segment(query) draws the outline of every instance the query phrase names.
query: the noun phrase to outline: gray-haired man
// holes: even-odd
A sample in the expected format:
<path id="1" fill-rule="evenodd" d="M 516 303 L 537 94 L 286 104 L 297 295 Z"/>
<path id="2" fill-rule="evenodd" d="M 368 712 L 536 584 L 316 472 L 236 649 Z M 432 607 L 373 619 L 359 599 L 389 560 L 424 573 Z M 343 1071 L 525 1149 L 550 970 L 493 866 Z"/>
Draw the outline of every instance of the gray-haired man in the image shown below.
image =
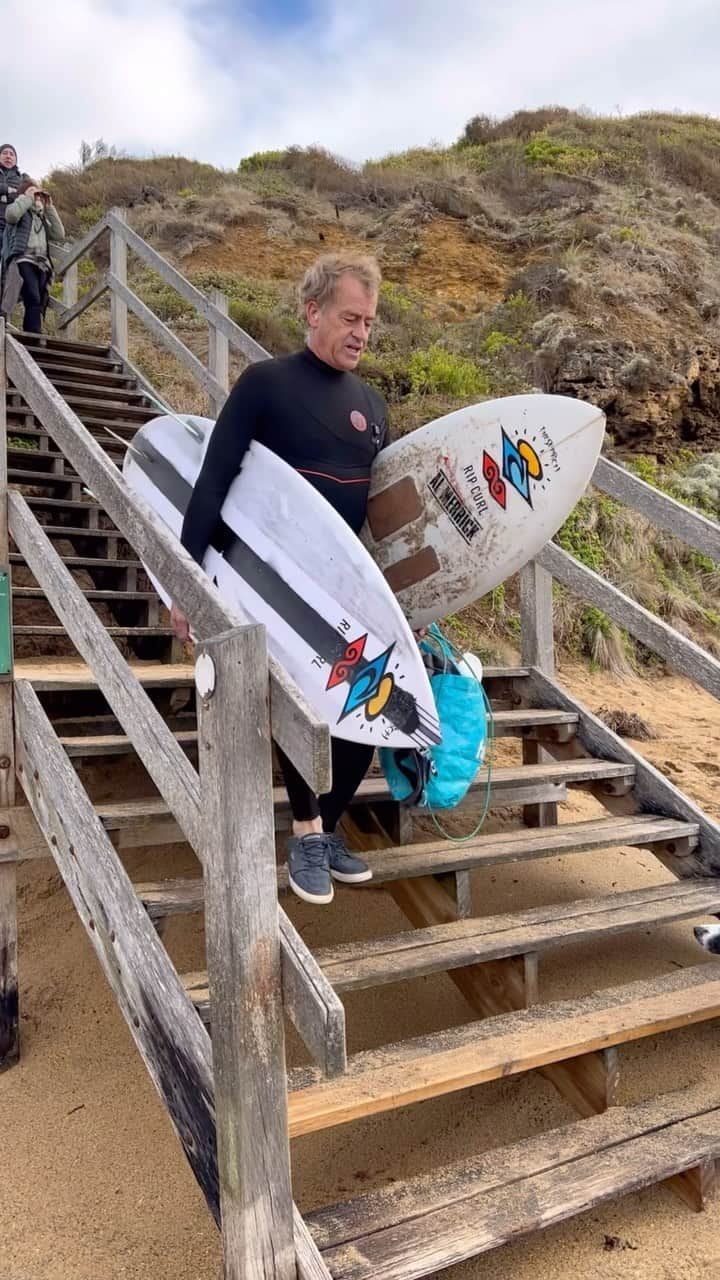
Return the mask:
<path id="1" fill-rule="evenodd" d="M 308 331 L 306 348 L 291 356 L 261 362 L 248 368 L 235 385 L 219 417 L 184 520 L 181 542 L 199 563 L 217 536 L 221 506 L 251 441 L 256 438 L 302 474 L 358 533 L 365 520 L 372 462 L 387 442 L 387 410 L 381 396 L 353 373 L 367 345 L 377 306 L 380 272 L 374 259 L 352 255 L 323 255 L 307 272 L 299 291 Z M 310 902 L 329 903 L 333 896 L 333 879 L 352 884 L 372 877 L 367 865 L 350 853 L 335 827 L 366 773 L 372 757 L 372 746 L 333 738 L 332 749 L 333 787 L 326 795 L 316 797 L 289 760 L 278 752 L 293 816 L 293 832 L 288 851 L 290 885 L 298 896 Z M 188 639 L 188 621 L 176 606 L 171 613 L 176 633 L 181 639 Z"/>

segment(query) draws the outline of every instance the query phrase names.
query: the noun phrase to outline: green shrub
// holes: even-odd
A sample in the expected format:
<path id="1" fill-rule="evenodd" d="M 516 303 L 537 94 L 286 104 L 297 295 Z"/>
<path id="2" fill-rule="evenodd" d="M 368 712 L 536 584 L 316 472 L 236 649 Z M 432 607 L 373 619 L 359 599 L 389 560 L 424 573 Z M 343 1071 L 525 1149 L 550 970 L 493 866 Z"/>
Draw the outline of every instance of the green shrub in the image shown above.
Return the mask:
<path id="1" fill-rule="evenodd" d="M 518 339 L 500 330 L 492 330 L 482 342 L 479 349 L 482 355 L 492 359 L 507 349 L 516 349 L 519 345 Z"/>
<path id="2" fill-rule="evenodd" d="M 257 152 L 241 159 L 237 170 L 242 173 L 255 173 L 266 169 L 283 167 L 287 154 L 287 149 L 278 149 Z"/>
<path id="3" fill-rule="evenodd" d="M 605 548 L 598 532 L 595 517 L 593 502 L 589 495 L 585 495 L 579 501 L 557 534 L 555 539 L 557 544 L 589 568 L 601 574 L 605 568 L 606 562 Z"/>
<path id="4" fill-rule="evenodd" d="M 600 159 L 598 152 L 592 148 L 575 146 L 546 135 L 538 135 L 526 143 L 523 152 L 525 161 L 530 165 L 572 175 L 590 172 L 598 167 Z"/>
<path id="5" fill-rule="evenodd" d="M 442 393 L 459 397 L 486 396 L 491 391 L 487 377 L 471 360 L 436 345 L 414 352 L 410 359 L 408 367 L 412 391 L 422 393 Z"/>
<path id="6" fill-rule="evenodd" d="M 83 233 L 87 233 L 104 217 L 106 210 L 99 202 L 78 207 L 75 213 Z"/>

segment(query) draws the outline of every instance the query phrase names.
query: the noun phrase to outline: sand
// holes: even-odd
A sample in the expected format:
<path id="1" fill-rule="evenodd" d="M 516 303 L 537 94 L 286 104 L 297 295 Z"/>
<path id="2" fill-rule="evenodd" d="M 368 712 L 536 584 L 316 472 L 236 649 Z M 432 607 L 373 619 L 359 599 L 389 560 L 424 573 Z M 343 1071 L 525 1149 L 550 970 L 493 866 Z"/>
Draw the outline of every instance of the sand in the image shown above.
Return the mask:
<path id="1" fill-rule="evenodd" d="M 46 862 L 23 865 L 19 877 L 22 1061 L 0 1077 L 3 1187 L 0 1280 L 209 1280 L 221 1274 L 219 1238 L 57 873 Z M 297 1141 L 293 1147 L 295 1195 L 305 1209 L 572 1121 L 570 1108 L 544 1078 L 532 1073 Z M 716 1275 L 720 1269 L 720 1226 L 713 1211 L 695 1216 L 664 1188 L 654 1188 L 443 1273 L 450 1280 L 548 1280 L 558 1277 L 636 1277 L 675 1280 Z M 720 718 L 716 701 L 682 679 L 667 677 L 619 682 L 573 667 L 561 675 L 589 707 L 624 707 L 645 716 L 661 736 L 639 748 L 715 817 L 720 817 Z M 647 852 L 624 850 L 551 859 L 476 875 L 474 887 L 476 912 L 489 913 L 664 882 L 669 874 Z M 569 948 L 542 959 L 541 996 L 560 998 L 712 960 L 697 948 L 687 922 L 660 931 Z M 346 1000 L 351 1051 L 468 1020 L 467 1005 L 444 974 L 405 985 L 354 994 Z M 717 1074 L 718 1030 L 712 1023 L 637 1043 L 621 1051 L 621 1101 L 631 1101 Z M 341 890 L 331 908 L 320 911 L 288 899 L 288 908 L 310 946 L 403 928 L 405 919 L 380 889 L 363 892 L 360 921 L 357 891 Z M 195 918 L 171 920 L 166 941 L 180 968 L 198 968 L 204 963 L 201 922 Z M 185 851 L 136 852 L 126 863 L 137 879 L 181 873 L 194 865 Z M 566 817 L 589 817 L 600 810 L 592 798 L 574 792 Z M 302 1061 L 302 1051 L 290 1035 L 289 1058 Z M 606 1237 L 619 1237 L 622 1246 L 607 1250 Z M 517 744 L 502 743 L 503 753 L 517 752 Z"/>

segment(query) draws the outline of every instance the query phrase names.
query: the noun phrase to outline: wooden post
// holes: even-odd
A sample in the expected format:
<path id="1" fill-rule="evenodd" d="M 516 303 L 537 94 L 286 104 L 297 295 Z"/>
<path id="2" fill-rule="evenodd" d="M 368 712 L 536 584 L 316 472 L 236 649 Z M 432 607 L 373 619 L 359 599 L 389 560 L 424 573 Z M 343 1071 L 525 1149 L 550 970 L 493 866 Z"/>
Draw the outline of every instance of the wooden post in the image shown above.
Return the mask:
<path id="1" fill-rule="evenodd" d="M 128 356 L 128 311 L 126 302 L 113 288 L 111 294 L 111 344 L 123 359 Z M 127 246 L 121 232 L 113 226 L 110 232 L 110 269 L 111 277 L 118 280 L 123 286 L 127 287 Z M 125 210 L 117 208 L 112 211 L 119 222 L 126 223 L 127 215 Z"/>
<path id="2" fill-rule="evenodd" d="M 78 263 L 74 262 L 64 274 L 62 284 L 62 300 L 66 308 L 70 308 L 76 305 L 78 300 Z M 63 330 L 68 339 L 73 340 L 77 339 L 77 319 L 73 319 Z"/>
<path id="3" fill-rule="evenodd" d="M 218 329 L 212 317 L 208 321 L 208 370 L 225 390 L 225 396 L 221 397 L 214 391 L 210 391 L 208 396 L 211 416 L 218 417 L 229 389 L 229 342 L 227 336 Z M 209 295 L 210 301 L 223 315 L 228 316 L 228 298 L 220 291 L 214 288 Z"/>
<path id="4" fill-rule="evenodd" d="M 0 1070 L 16 1062 L 19 1056 L 18 980 L 17 969 L 16 860 L 3 860 L 12 838 L 6 812 L 15 802 L 12 651 L 7 495 L 6 387 L 5 364 L 5 322 L 0 318 L 0 877 Z"/>
<path id="5" fill-rule="evenodd" d="M 553 622 L 552 576 L 535 561 L 531 561 L 520 571 L 520 595 L 522 664 L 539 668 L 545 674 L 553 676 L 555 668 Z M 557 804 L 550 802 L 523 806 L 523 817 L 526 825 L 532 827 L 543 827 L 557 824 L 558 817 Z M 524 739 L 522 744 L 523 764 L 539 764 L 550 758 L 538 741 Z"/>
<path id="6" fill-rule="evenodd" d="M 544 674 L 552 676 L 555 671 L 553 625 L 552 576 L 535 561 L 531 561 L 520 571 L 520 597 L 522 664 L 539 668 Z"/>
<path id="7" fill-rule="evenodd" d="M 280 951 L 274 837 L 268 671 L 265 632 L 259 625 L 232 630 L 198 644 L 196 652 L 201 798 L 205 829 L 206 944 L 212 1016 L 217 1138 L 225 1280 L 295 1280 L 296 1272 L 290 1169 Z"/>

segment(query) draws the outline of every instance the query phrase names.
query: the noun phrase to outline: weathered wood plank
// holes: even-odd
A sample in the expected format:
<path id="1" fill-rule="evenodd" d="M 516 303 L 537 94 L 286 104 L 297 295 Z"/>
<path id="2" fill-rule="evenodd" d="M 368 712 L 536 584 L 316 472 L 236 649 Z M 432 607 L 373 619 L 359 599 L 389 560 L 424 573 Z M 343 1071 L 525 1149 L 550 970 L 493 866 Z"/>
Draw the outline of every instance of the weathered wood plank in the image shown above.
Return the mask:
<path id="1" fill-rule="evenodd" d="M 649 814 L 672 817 L 697 825 L 700 839 L 696 847 L 681 854 L 665 847 L 656 851 L 658 856 L 678 877 L 720 876 L 720 827 L 652 765 L 554 680 L 537 671 L 532 671 L 526 684 L 528 700 L 534 705 L 560 707 L 577 712 L 579 718 L 577 736 L 579 742 L 590 752 L 601 754 L 607 758 L 632 764 L 635 772 L 634 795 L 639 807 Z"/>
<path id="2" fill-rule="evenodd" d="M 296 1280 L 288 1131 L 280 952 L 272 811 L 272 768 L 264 628 L 253 625 L 201 642 L 197 656 L 198 709 L 200 736 L 199 765 L 204 834 L 205 911 L 208 972 L 213 1008 L 213 1056 L 225 1280 Z M 228 779 L 228 762 L 233 761 L 232 780 Z"/>
<path id="3" fill-rule="evenodd" d="M 12 624 L 10 599 L 8 621 L 9 634 L 5 637 L 11 665 L 11 670 L 0 678 L 0 1070 L 10 1066 L 20 1058 L 17 953 L 17 922 L 15 842 L 8 817 L 15 800 L 15 767 L 12 668 Z M 0 572 L 7 572 L 9 581 L 9 540 L 7 506 L 7 444 L 5 351 L 6 347 L 5 322 L 0 317 Z"/>
<path id="4" fill-rule="evenodd" d="M 538 975 L 537 954 L 526 955 L 460 966 L 448 971 L 449 977 L 476 1013 L 485 1018 L 530 1006 L 538 1000 Z M 572 1063 L 544 1066 L 543 1073 L 582 1114 L 592 1114 L 601 1106 L 613 1105 L 617 1074 L 606 1053 L 576 1056 Z M 416 929 L 455 922 L 455 905 L 436 877 L 429 875 L 412 880 L 393 881 L 388 887 L 392 897 Z M 376 837 L 385 846 L 393 842 L 375 812 L 371 811 L 375 817 Z M 361 837 L 356 847 L 372 847 L 368 836 L 364 845 Z"/>
<path id="5" fill-rule="evenodd" d="M 708 1114 L 720 1107 L 720 1091 L 712 1080 L 669 1092 L 642 1102 L 615 1107 L 602 1114 L 572 1122 L 429 1172 L 360 1194 L 347 1201 L 315 1210 L 306 1216 L 314 1238 L 323 1251 L 367 1234 L 418 1219 L 421 1228 L 423 1217 L 470 1198 L 484 1195 L 589 1156 L 597 1157 L 631 1139 L 666 1128 L 679 1121 Z"/>
<path id="6" fill-rule="evenodd" d="M 349 1060 L 347 1072 L 336 1080 L 305 1084 L 312 1073 L 303 1073 L 301 1086 L 289 1096 L 290 1137 L 330 1127 L 500 1078 L 720 1016 L 720 979 L 713 964 L 705 964 L 648 981 L 635 982 L 580 999 L 543 1005 L 357 1055 Z"/>
<path id="7" fill-rule="evenodd" d="M 574 1141 L 570 1128 L 544 1135 L 546 1168 L 530 1173 L 525 1166 L 514 1181 L 502 1182 L 500 1173 L 474 1179 L 465 1166 L 454 1169 L 456 1193 L 437 1209 L 428 1209 L 411 1183 L 401 1184 L 398 1194 L 414 1200 L 414 1214 L 380 1228 L 369 1225 L 341 1243 L 330 1243 L 323 1253 L 335 1280 L 418 1280 L 424 1276 L 438 1275 L 440 1270 L 554 1224 L 613 1199 L 667 1179 L 671 1174 L 710 1162 L 720 1153 L 720 1108 L 716 1105 L 699 1114 L 668 1123 L 659 1118 L 640 1132 L 595 1139 L 603 1144 L 581 1155 L 567 1154 Z M 493 1154 L 496 1167 L 502 1157 L 508 1156 L 513 1167 L 518 1153 L 535 1154 L 531 1142 Z M 623 1108 L 620 1117 L 631 1128 L 634 1108 Z M 345 1205 L 332 1210 L 340 1223 Z"/>
<path id="8" fill-rule="evenodd" d="M 76 300 L 72 305 L 67 305 L 67 308 L 58 319 L 58 330 L 67 330 L 67 336 L 72 338 L 77 330 L 77 319 L 107 291 L 109 287 L 107 275 L 103 275 L 93 288 L 84 294 L 80 301 Z M 65 279 L 65 283 L 69 279 L 69 275 Z"/>
<path id="9" fill-rule="evenodd" d="M 522 662 L 528 666 L 535 666 L 552 676 L 555 668 L 553 622 L 552 576 L 535 560 L 528 563 L 520 572 L 520 601 Z"/>
<path id="10" fill-rule="evenodd" d="M 215 588 L 147 503 L 131 492 L 106 454 L 66 404 L 20 343 L 9 338 L 7 345 L 9 375 L 32 409 L 121 532 L 153 574 L 164 583 L 170 594 L 181 602 L 196 635 L 200 639 L 246 623 L 245 617 L 225 606 Z M 317 794 L 329 790 L 331 783 L 329 732 L 279 664 L 270 659 L 272 724 L 274 737 Z"/>
<path id="11" fill-rule="evenodd" d="M 12 491 L 8 496 L 10 531 L 18 549 L 33 572 L 45 595 L 79 652 L 94 672 L 100 689 L 133 743 L 138 755 L 192 844 L 197 849 L 204 826 L 199 820 L 198 781 L 196 772 L 110 637 L 105 628 L 32 514 L 21 494 Z"/>
<path id="12" fill-rule="evenodd" d="M 130 292 L 127 288 L 127 247 L 124 239 L 119 233 L 118 228 L 126 223 L 127 215 L 126 210 L 116 209 L 110 233 L 110 265 L 106 280 L 111 289 L 111 341 L 114 348 L 124 357 L 128 352 L 128 317 L 127 298 L 123 296 L 123 291 Z"/>
<path id="13" fill-rule="evenodd" d="M 190 371 L 204 389 L 216 399 L 225 395 L 223 389 L 206 367 L 185 345 L 124 282 L 111 272 L 108 277 L 108 283 L 114 301 L 133 312 L 149 332 L 169 350 L 181 364 Z M 113 339 L 113 346 L 122 353 L 122 346 Z"/>
<path id="14" fill-rule="evenodd" d="M 620 626 L 660 656 L 674 669 L 699 684 L 715 697 L 720 699 L 720 661 L 694 642 L 657 617 L 592 570 L 583 565 L 556 545 L 548 543 L 538 557 L 543 567 L 578 596 L 601 609 Z"/>
<path id="15" fill-rule="evenodd" d="M 62 750 L 30 684 L 18 680 L 15 691 L 16 755 L 21 782 L 35 817 L 53 851 L 53 855 L 116 999 L 170 1118 L 212 1212 L 218 1214 L 218 1181 L 214 1126 L 212 1063 L 210 1041 L 183 989 L 177 975 L 69 761 Z"/>
<path id="16" fill-rule="evenodd" d="M 368 851 L 368 859 L 373 869 L 374 881 L 384 883 L 414 876 L 437 874 L 564 854 L 586 852 L 590 850 L 637 844 L 643 846 L 650 840 L 679 838 L 688 831 L 684 822 L 664 828 L 657 827 L 653 821 L 632 815 L 625 819 L 610 820 L 607 824 L 593 820 L 528 831 L 516 829 L 478 836 L 466 843 L 453 845 L 446 841 L 432 841 Z"/>
<path id="17" fill-rule="evenodd" d="M 711 878 L 696 884 L 684 882 L 590 900 L 583 900 L 512 914 L 460 921 L 315 951 L 315 958 L 336 990 L 344 992 L 417 977 L 465 965 L 564 946 L 639 929 L 649 929 L 671 921 L 720 913 L 720 883 Z"/>
<path id="18" fill-rule="evenodd" d="M 66 336 L 70 339 L 77 337 L 77 327 L 74 315 L 66 319 L 68 313 L 76 306 L 78 299 L 78 264 L 74 263 L 66 270 L 62 283 L 62 302 L 65 309 L 58 321 L 58 329 L 67 328 Z"/>
<path id="19" fill-rule="evenodd" d="M 140 818 L 172 812 L 200 858 L 205 847 L 206 819 L 197 773 L 115 646 L 30 512 L 21 495 L 13 492 L 9 498 L 12 534 L 17 545 L 43 587 L 47 597 L 83 657 L 94 666 L 99 687 L 131 739 L 148 772 L 161 793 L 162 798 L 121 804 L 115 815 L 115 830 Z M 311 1042 L 307 1045 L 335 1070 L 344 1066 L 344 1017 L 340 1003 L 288 921 L 284 922 L 283 945 L 288 955 L 288 1011 L 301 1034 Z M 237 757 L 233 768 L 242 768 L 242 757 Z"/>
<path id="20" fill-rule="evenodd" d="M 64 248 L 59 256 L 59 262 L 55 271 L 55 278 L 61 280 L 73 265 L 79 262 L 109 228 L 109 216 L 107 215 L 98 221 L 92 229 L 83 237 L 68 248 Z"/>
<path id="21" fill-rule="evenodd" d="M 103 969 L 216 1222 L 220 1219 L 212 1054 L 209 1037 L 197 1016 L 168 957 L 136 895 L 126 873 L 76 775 L 58 742 L 32 687 L 23 680 L 16 685 L 17 711 L 17 760 L 24 789 Z M 327 1280 L 314 1244 L 295 1213 L 295 1238 L 300 1274 L 310 1280 Z"/>
<path id="22" fill-rule="evenodd" d="M 716 1189 L 717 1182 L 716 1161 L 714 1157 L 706 1157 L 696 1166 L 674 1175 L 665 1181 L 665 1185 L 695 1212 L 701 1212 L 706 1208 Z"/>
<path id="23" fill-rule="evenodd" d="M 643 514 L 658 527 L 677 537 L 696 550 L 720 563 L 720 525 L 667 495 L 607 458 L 599 457 L 591 483 L 618 500 Z"/>
<path id="24" fill-rule="evenodd" d="M 213 318 L 208 323 L 208 369 L 214 379 L 224 390 L 222 397 L 210 392 L 210 415 L 218 418 L 229 389 L 229 342 L 227 337 L 217 326 Z M 216 288 L 210 292 L 210 303 L 223 315 L 228 316 L 228 298 Z"/>
<path id="25" fill-rule="evenodd" d="M 285 1010 L 304 1040 L 315 1061 L 319 1063 L 328 1077 L 343 1073 L 347 1063 L 345 1013 L 343 1004 L 300 935 L 282 909 L 279 916 L 282 947 L 282 987 Z"/>
<path id="26" fill-rule="evenodd" d="M 97 681 L 90 667 L 78 660 L 70 658 L 20 658 L 15 661 L 15 678 L 26 679 L 39 692 L 55 692 L 89 690 L 97 688 Z M 156 662 L 135 661 L 128 664 L 142 687 L 164 687 L 183 688 L 194 685 L 194 667 L 192 663 L 163 664 Z M 46 525 L 42 529 L 47 532 Z"/>
<path id="27" fill-rule="evenodd" d="M 166 282 L 170 285 L 227 338 L 234 349 L 239 351 L 252 363 L 269 357 L 269 353 L 249 335 L 224 314 L 165 259 L 125 223 L 117 223 L 114 209 L 107 217 L 108 224 L 125 240 L 126 244 Z"/>

